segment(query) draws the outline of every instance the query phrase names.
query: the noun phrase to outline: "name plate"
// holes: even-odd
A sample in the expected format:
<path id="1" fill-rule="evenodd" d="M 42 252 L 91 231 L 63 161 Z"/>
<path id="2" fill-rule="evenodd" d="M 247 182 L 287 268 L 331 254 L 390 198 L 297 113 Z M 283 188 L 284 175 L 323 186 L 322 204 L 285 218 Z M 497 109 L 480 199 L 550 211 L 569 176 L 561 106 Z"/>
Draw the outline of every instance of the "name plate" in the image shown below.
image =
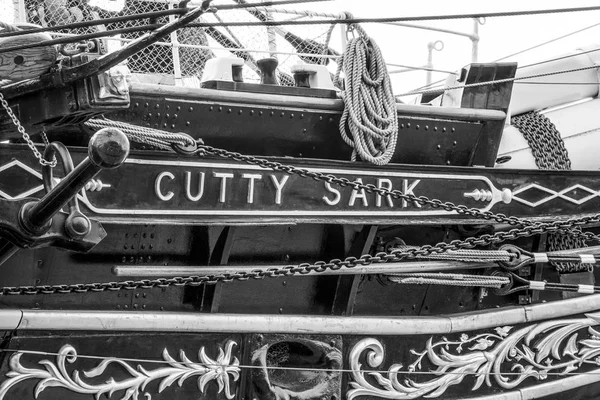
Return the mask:
<path id="1" fill-rule="evenodd" d="M 382 217 L 389 218 L 411 216 L 452 215 L 456 213 L 414 202 L 368 192 L 363 189 L 354 189 L 255 166 L 222 162 L 199 162 L 129 159 L 117 170 L 103 174 L 101 190 L 87 192 L 82 202 L 93 212 L 100 215 L 197 216 L 293 217 L 298 218 L 323 217 Z M 498 202 L 510 202 L 510 192 L 497 189 L 487 177 L 475 175 L 397 172 L 389 170 L 373 170 L 356 168 L 304 168 L 391 190 L 396 189 L 408 194 L 438 198 L 488 211 Z"/>
<path id="2" fill-rule="evenodd" d="M 397 199 L 347 187 L 250 165 L 216 159 L 186 159 L 167 154 L 159 156 L 155 153 L 147 156 L 135 154 L 117 169 L 101 171 L 97 178 L 79 198 L 82 209 L 86 214 L 101 221 L 159 223 L 221 224 L 226 223 L 294 223 L 299 222 L 372 224 L 401 223 L 458 223 L 483 223 L 487 221 L 408 200 Z M 453 203 L 476 209 L 531 219 L 565 218 L 598 213 L 600 206 L 600 171 L 521 171 L 489 168 L 398 165 L 379 167 L 359 163 L 277 159 L 283 163 L 291 163 L 301 168 L 405 193 Z M 0 198 L 14 200 L 29 197 L 41 198 L 44 194 L 38 163 L 26 146 L 0 145 Z M 83 149 L 71 149 L 76 165 L 87 155 Z"/>

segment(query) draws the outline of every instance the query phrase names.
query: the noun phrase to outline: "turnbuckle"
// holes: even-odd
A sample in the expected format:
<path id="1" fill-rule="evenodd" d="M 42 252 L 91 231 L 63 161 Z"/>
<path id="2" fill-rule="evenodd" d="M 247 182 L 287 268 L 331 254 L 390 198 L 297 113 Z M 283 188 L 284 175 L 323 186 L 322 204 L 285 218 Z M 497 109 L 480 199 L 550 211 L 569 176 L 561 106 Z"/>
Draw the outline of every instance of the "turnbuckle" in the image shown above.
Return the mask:
<path id="1" fill-rule="evenodd" d="M 520 268 L 531 264 L 552 262 L 563 263 L 596 264 L 600 262 L 600 258 L 591 253 L 591 251 L 599 251 L 595 247 L 594 250 L 587 249 L 588 254 L 579 254 L 586 252 L 586 248 L 539 253 L 526 251 L 516 246 L 508 244 L 500 247 L 500 250 L 504 250 L 511 254 L 511 261 L 500 261 L 499 264 L 507 270 L 514 271 Z"/>

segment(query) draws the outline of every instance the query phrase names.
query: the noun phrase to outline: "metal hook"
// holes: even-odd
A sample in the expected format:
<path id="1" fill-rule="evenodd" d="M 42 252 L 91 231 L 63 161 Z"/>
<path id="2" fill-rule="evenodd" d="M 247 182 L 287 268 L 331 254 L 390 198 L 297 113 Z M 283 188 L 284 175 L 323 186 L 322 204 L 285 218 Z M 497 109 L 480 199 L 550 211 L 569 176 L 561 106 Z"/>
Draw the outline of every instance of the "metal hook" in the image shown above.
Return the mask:
<path id="1" fill-rule="evenodd" d="M 86 41 L 82 41 L 76 45 L 76 48 L 71 50 L 66 48 L 67 44 L 64 44 L 59 47 L 59 51 L 62 55 L 67 57 L 76 55 L 87 52 L 95 47 L 94 43 Z"/>

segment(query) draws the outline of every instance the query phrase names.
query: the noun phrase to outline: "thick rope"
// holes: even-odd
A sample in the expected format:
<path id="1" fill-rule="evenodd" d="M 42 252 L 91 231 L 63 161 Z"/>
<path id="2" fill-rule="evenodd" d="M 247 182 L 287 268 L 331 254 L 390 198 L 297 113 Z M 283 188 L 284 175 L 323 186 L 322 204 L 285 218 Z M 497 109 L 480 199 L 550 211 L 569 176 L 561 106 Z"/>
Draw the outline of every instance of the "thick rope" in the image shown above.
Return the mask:
<path id="1" fill-rule="evenodd" d="M 386 277 L 392 282 L 401 284 L 442 285 L 450 286 L 473 287 L 499 288 L 510 283 L 510 278 L 502 276 L 488 276 L 457 274 L 430 273 L 406 273 L 402 274 L 391 274 Z"/>
<path id="2" fill-rule="evenodd" d="M 359 26 L 352 28 L 359 33 L 358 37 L 349 41 L 342 57 L 339 61 L 335 81 L 337 87 L 340 83 L 340 75 L 343 69 L 346 77 L 345 82 L 346 90 L 341 93 L 344 101 L 344 109 L 340 122 L 340 132 L 344 141 L 353 148 L 352 161 L 356 160 L 357 154 L 363 160 L 378 165 L 384 165 L 388 163 L 394 154 L 398 135 L 398 128 L 396 104 L 386 66 L 379 48 L 375 42 L 371 40 Z"/>
<path id="3" fill-rule="evenodd" d="M 335 27 L 333 23 L 328 29 L 326 33 L 326 37 L 324 42 L 323 51 L 323 55 L 326 56 L 328 55 L 329 47 L 331 40 L 332 34 Z M 320 64 L 325 65 L 327 65 L 330 59 L 325 57 L 320 60 Z"/>
<path id="4" fill-rule="evenodd" d="M 172 133 L 145 127 L 138 126 L 122 122 L 105 119 L 91 119 L 83 124 L 94 129 L 101 129 L 107 127 L 113 127 L 122 130 L 127 136 L 131 140 L 137 143 L 145 144 L 159 149 L 173 151 L 172 145 L 189 146 L 196 146 L 197 142 L 189 135 L 182 133 Z"/>
<path id="5" fill-rule="evenodd" d="M 4 29 L 3 30 L 2 32 L 17 32 L 21 31 L 21 29 L 14 25 L 4 22 L 0 21 L 0 28 Z"/>
<path id="6" fill-rule="evenodd" d="M 503 261 L 507 262 L 512 261 L 514 254 L 512 254 L 508 251 L 504 250 L 471 250 L 467 249 L 465 250 L 447 251 L 443 253 L 433 253 L 426 256 L 417 256 L 416 258 L 421 259 L 454 261 L 478 263 L 497 262 Z M 407 250 L 420 248 L 417 246 L 395 246 L 393 250 L 405 251 Z"/>

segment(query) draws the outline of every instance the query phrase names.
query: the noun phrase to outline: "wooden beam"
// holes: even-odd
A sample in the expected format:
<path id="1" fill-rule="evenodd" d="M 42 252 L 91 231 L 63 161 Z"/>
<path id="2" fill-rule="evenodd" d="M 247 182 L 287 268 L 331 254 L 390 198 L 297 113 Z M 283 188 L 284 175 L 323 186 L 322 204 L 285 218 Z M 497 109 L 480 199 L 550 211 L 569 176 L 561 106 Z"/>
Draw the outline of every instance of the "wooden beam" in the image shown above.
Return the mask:
<path id="1" fill-rule="evenodd" d="M 339 276 L 338 282 L 332 308 L 332 315 L 351 315 L 353 311 L 357 291 L 362 275 L 353 275 L 351 276 Z M 361 232 L 358 233 L 352 245 L 350 250 L 346 256 L 354 256 L 358 257 L 368 253 L 374 241 L 378 226 L 376 225 L 366 225 Z"/>

